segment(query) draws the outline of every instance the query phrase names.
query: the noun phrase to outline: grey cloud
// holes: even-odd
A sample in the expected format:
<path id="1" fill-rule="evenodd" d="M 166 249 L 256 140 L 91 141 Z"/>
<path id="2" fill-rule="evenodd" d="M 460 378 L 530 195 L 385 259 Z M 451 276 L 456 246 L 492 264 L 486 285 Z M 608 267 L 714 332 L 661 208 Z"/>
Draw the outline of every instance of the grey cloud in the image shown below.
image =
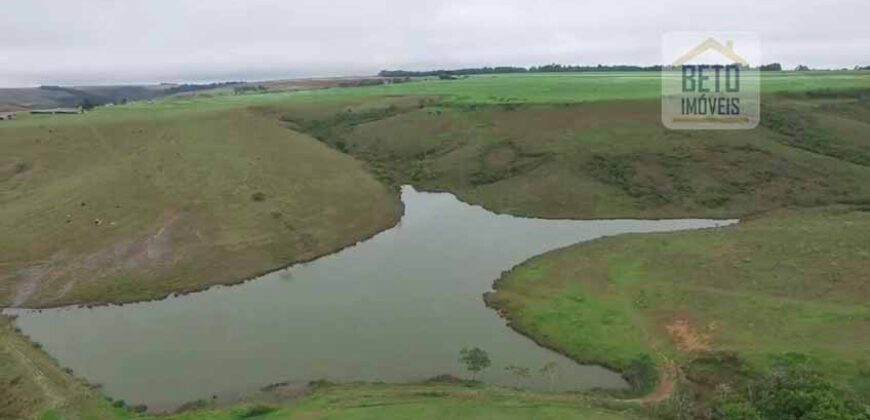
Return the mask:
<path id="1" fill-rule="evenodd" d="M 9 3 L 0 18 L 3 36 L 0 46 L 0 86 L 242 79 L 250 80 L 311 75 L 371 74 L 382 68 L 425 68 L 508 64 L 529 65 L 550 62 L 585 64 L 610 63 L 654 64 L 660 55 L 659 38 L 664 32 L 678 30 L 735 30 L 759 32 L 763 41 L 765 61 L 779 61 L 790 67 L 802 62 L 811 66 L 850 67 L 856 64 L 870 65 L 870 29 L 863 20 L 870 12 L 870 3 L 865 0 L 796 1 L 782 0 L 738 0 L 727 2 L 612 0 L 601 1 L 433 0 L 378 1 L 182 0 L 31 0 Z"/>

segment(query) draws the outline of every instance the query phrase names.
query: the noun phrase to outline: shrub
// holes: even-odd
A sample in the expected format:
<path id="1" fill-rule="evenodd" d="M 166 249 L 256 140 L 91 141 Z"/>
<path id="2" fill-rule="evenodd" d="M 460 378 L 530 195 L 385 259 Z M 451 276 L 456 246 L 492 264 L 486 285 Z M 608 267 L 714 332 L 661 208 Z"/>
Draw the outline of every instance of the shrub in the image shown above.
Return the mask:
<path id="1" fill-rule="evenodd" d="M 678 389 L 667 400 L 652 406 L 651 416 L 655 418 L 671 420 L 689 420 L 699 418 L 693 398 L 683 390 Z"/>
<path id="2" fill-rule="evenodd" d="M 757 385 L 756 395 L 753 404 L 765 418 L 826 419 L 849 419 L 853 418 L 848 409 L 843 393 L 814 373 L 797 370 L 777 370 L 761 379 Z"/>
<path id="3" fill-rule="evenodd" d="M 738 401 L 725 403 L 717 407 L 713 414 L 713 418 L 719 420 L 762 420 L 763 418 L 759 412 L 752 405 L 745 401 Z"/>
<path id="4" fill-rule="evenodd" d="M 810 419 L 841 420 L 866 418 L 866 414 L 862 414 L 867 408 L 847 398 L 846 394 L 816 373 L 809 370 L 802 366 L 790 365 L 778 367 L 749 384 L 743 392 L 713 402 L 713 418 L 725 420 L 736 419 Z"/>
<path id="5" fill-rule="evenodd" d="M 32 168 L 32 164 L 30 162 L 24 161 L 19 161 L 15 163 L 15 173 L 18 174 L 24 173 Z"/>
<path id="6" fill-rule="evenodd" d="M 477 347 L 471 348 L 465 347 L 460 352 L 460 361 L 472 375 L 471 379 L 475 380 L 477 373 L 487 368 L 491 365 L 491 362 L 487 352 Z"/>
<path id="7" fill-rule="evenodd" d="M 654 389 L 658 381 L 658 373 L 655 362 L 650 354 L 642 353 L 630 361 L 628 367 L 625 371 L 624 375 L 634 391 L 638 393 L 644 393 Z"/>
<path id="8" fill-rule="evenodd" d="M 237 418 L 242 419 L 249 418 L 266 415 L 277 410 L 277 408 L 272 406 L 264 405 L 256 405 L 244 408 L 241 412 L 238 413 Z"/>
<path id="9" fill-rule="evenodd" d="M 266 196 L 265 193 L 259 191 L 257 192 L 256 192 L 251 195 L 251 199 L 256 202 L 261 202 L 266 200 Z"/>

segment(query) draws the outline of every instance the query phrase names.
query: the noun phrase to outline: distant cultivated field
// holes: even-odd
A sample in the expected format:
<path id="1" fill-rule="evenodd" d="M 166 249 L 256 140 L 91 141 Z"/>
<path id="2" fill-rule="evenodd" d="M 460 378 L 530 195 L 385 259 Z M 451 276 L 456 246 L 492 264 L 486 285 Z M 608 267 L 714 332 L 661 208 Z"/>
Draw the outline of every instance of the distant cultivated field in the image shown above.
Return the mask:
<path id="1" fill-rule="evenodd" d="M 173 107 L 183 107 L 191 103 L 208 108 L 283 104 L 292 103 L 316 103 L 365 100 L 371 97 L 396 96 L 416 96 L 439 97 L 444 104 L 492 104 L 515 103 L 555 104 L 615 100 L 652 99 L 661 95 L 660 72 L 603 72 L 598 73 L 561 73 L 482 75 L 457 80 L 415 79 L 411 82 L 377 86 L 320 89 L 262 94 L 234 95 L 228 92 L 206 92 L 190 97 L 157 99 L 165 104 L 174 103 Z M 845 90 L 870 88 L 870 71 L 812 71 L 798 72 L 762 73 L 762 88 L 764 93 L 799 92 L 818 90 Z M 129 104 L 129 106 L 153 107 L 150 103 Z"/>
<path id="2" fill-rule="evenodd" d="M 658 98 L 661 93 L 660 72 L 604 72 L 600 73 L 560 73 L 489 75 L 476 76 L 457 80 L 435 80 L 431 79 L 391 85 L 348 89 L 336 89 L 302 92 L 301 96 L 344 96 L 415 95 L 444 96 L 448 102 L 469 104 L 478 103 L 566 103 L 621 99 L 643 99 Z M 765 73 L 762 77 L 762 88 L 764 93 L 791 92 L 824 89 L 836 90 L 858 88 L 870 88 L 870 72 L 865 71 L 827 72 L 800 72 Z"/>

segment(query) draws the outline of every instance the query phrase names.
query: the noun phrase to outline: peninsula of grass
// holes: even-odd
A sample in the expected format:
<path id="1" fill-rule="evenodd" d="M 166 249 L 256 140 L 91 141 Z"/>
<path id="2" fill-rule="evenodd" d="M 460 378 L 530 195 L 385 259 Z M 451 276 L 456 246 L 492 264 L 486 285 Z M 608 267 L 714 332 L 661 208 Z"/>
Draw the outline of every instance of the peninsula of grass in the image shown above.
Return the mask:
<path id="1" fill-rule="evenodd" d="M 486 295 L 487 303 L 507 317 L 513 327 L 543 344 L 579 360 L 594 361 L 626 371 L 637 358 L 647 355 L 662 365 L 675 361 L 689 380 L 706 385 L 729 384 L 728 376 L 766 370 L 785 361 L 798 363 L 819 371 L 842 387 L 870 401 L 870 287 L 866 280 L 870 250 L 870 213 L 858 206 L 797 211 L 776 211 L 723 229 L 635 235 L 602 239 L 558 250 L 534 258 L 509 271 L 495 283 L 495 292 Z"/>

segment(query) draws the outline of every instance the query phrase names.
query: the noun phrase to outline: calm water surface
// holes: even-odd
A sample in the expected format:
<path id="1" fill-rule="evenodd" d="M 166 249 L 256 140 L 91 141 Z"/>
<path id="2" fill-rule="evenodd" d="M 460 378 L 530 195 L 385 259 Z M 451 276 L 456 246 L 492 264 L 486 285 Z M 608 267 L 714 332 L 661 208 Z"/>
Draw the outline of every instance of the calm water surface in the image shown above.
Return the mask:
<path id="1" fill-rule="evenodd" d="M 733 221 L 693 220 L 644 221 L 634 220 L 585 221 L 537 220 L 495 214 L 467 204 L 446 193 L 422 193 L 405 186 L 401 193 L 407 212 L 398 226 L 352 248 L 233 287 L 217 287 L 201 293 L 138 304 L 93 308 L 66 308 L 40 311 L 18 311 L 18 326 L 64 365 L 92 382 L 102 384 L 107 395 L 156 409 L 171 409 L 185 402 L 217 396 L 234 398 L 275 382 L 305 383 L 312 380 L 401 382 L 421 380 L 440 374 L 464 375 L 456 359 L 463 346 L 478 346 L 488 352 L 493 363 L 479 378 L 493 384 L 516 385 L 519 380 L 503 369 L 510 364 L 536 369 L 551 361 L 558 364 L 557 390 L 626 387 L 618 374 L 596 366 L 583 366 L 541 347 L 508 328 L 496 312 L 484 306 L 482 296 L 502 272 L 535 255 L 581 241 L 628 232 L 670 231 L 721 226 Z M 519 383 L 526 387 L 543 390 L 550 386 L 545 377 L 535 375 Z"/>

